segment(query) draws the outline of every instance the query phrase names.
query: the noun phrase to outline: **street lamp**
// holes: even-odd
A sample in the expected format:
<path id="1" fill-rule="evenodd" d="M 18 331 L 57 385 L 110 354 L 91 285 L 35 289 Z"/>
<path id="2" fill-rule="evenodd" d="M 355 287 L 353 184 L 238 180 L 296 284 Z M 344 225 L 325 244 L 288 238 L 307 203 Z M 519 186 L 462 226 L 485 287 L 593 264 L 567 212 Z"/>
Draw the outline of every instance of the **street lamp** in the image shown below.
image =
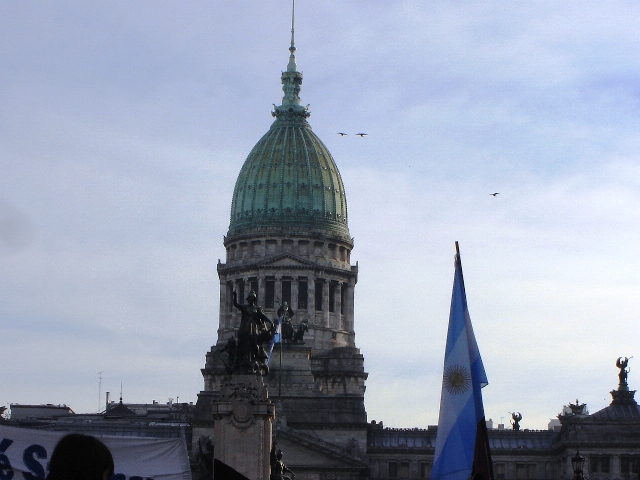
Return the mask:
<path id="1" fill-rule="evenodd" d="M 579 453 L 579 449 L 576 450 L 576 455 L 573 457 L 571 459 L 572 468 L 574 473 L 574 480 L 584 480 L 583 470 L 585 458 Z"/>

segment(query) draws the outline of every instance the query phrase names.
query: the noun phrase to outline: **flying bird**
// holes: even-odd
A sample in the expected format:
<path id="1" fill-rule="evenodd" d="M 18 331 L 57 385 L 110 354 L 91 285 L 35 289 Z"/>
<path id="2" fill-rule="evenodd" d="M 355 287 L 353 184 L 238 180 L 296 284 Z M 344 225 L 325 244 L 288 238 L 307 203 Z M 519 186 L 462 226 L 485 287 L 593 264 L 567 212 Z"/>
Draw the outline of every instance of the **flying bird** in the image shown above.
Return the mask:
<path id="1" fill-rule="evenodd" d="M 496 197 L 499 193 L 500 192 L 496 192 L 494 193 L 490 193 L 490 195 Z"/>
<path id="2" fill-rule="evenodd" d="M 336 133 L 340 135 L 340 136 L 344 136 L 348 134 L 347 133 L 339 132 Z"/>
<path id="3" fill-rule="evenodd" d="M 367 133 L 358 133 L 355 135 L 363 137 L 367 135 Z"/>

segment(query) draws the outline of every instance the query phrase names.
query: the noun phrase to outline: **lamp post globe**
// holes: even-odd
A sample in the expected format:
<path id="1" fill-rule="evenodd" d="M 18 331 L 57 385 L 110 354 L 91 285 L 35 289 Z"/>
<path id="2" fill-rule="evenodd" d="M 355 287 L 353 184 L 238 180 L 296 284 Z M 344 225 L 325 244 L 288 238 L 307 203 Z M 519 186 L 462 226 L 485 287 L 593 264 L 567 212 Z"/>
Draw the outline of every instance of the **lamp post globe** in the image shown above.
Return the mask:
<path id="1" fill-rule="evenodd" d="M 584 466 L 585 458 L 580 454 L 578 448 L 576 451 L 576 455 L 573 457 L 571 459 L 572 468 L 574 473 L 574 480 L 584 480 L 584 473 L 583 475 L 584 469 L 583 471 Z"/>

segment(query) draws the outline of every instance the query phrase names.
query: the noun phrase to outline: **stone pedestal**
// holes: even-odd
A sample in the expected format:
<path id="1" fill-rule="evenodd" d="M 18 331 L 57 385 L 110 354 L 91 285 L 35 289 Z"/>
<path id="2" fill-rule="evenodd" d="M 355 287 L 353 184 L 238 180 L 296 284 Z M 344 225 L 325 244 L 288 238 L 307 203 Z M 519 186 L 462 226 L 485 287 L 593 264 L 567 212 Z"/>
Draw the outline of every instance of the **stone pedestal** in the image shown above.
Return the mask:
<path id="1" fill-rule="evenodd" d="M 260 375 L 256 374 L 234 374 L 223 379 L 218 401 L 213 403 L 212 409 L 214 421 L 214 454 L 216 458 L 252 480 L 268 480 L 270 472 L 270 455 L 272 436 L 272 424 L 275 414 L 275 405 L 269 400 L 267 390 Z"/>

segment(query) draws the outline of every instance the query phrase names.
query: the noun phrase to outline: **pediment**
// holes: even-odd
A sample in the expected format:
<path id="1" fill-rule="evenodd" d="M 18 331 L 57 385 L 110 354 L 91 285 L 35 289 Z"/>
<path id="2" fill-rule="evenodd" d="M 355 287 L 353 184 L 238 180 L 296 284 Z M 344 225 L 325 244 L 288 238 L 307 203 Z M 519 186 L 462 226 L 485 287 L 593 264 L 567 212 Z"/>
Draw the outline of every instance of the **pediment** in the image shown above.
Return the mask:
<path id="1" fill-rule="evenodd" d="M 345 449 L 339 446 L 327 443 L 319 439 L 291 429 L 277 431 L 276 438 L 276 449 L 282 450 L 284 463 L 296 473 L 296 467 L 315 470 L 331 469 L 350 470 L 359 470 L 367 467 L 366 462 L 353 456 Z"/>
<path id="2" fill-rule="evenodd" d="M 270 258 L 260 263 L 260 266 L 265 267 L 300 267 L 309 268 L 315 266 L 312 262 L 297 256 L 290 254 L 281 254 Z"/>

